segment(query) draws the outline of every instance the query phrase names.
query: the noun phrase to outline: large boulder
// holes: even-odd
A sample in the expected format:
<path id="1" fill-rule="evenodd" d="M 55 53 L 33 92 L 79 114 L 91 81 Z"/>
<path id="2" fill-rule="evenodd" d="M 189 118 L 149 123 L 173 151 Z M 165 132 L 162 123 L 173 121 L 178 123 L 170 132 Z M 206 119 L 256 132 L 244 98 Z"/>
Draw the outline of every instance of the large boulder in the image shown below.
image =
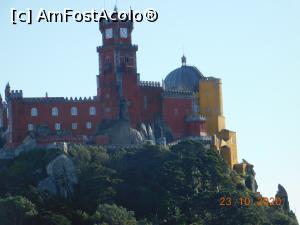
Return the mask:
<path id="1" fill-rule="evenodd" d="M 60 196 L 60 197 L 67 198 L 71 196 L 74 192 L 74 185 L 78 183 L 78 179 L 76 175 L 76 169 L 74 164 L 72 160 L 67 156 L 63 154 L 61 154 L 50 162 L 47 166 L 46 170 L 49 177 L 48 177 L 40 182 L 38 186 L 38 190 L 41 191 L 47 191 L 52 194 L 56 194 Z"/>

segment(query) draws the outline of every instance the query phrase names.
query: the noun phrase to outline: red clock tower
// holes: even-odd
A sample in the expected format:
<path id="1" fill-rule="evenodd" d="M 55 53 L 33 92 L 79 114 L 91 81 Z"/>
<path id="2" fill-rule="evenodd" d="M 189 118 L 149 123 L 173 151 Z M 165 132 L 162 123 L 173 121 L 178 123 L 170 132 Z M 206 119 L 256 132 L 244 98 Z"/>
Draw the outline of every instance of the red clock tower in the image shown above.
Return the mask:
<path id="1" fill-rule="evenodd" d="M 136 68 L 136 53 L 138 49 L 137 45 L 132 45 L 132 40 L 131 36 L 133 28 L 133 23 L 129 21 L 125 22 L 119 21 L 110 21 L 104 20 L 99 23 L 99 27 L 102 34 L 102 41 L 103 45 L 98 47 L 97 50 L 99 57 L 99 74 L 97 77 L 98 97 L 100 97 L 103 110 L 103 118 L 108 119 L 118 119 L 122 117 L 121 112 L 120 105 L 125 104 L 128 111 L 132 126 L 136 126 L 141 120 L 140 116 L 139 75 Z"/>

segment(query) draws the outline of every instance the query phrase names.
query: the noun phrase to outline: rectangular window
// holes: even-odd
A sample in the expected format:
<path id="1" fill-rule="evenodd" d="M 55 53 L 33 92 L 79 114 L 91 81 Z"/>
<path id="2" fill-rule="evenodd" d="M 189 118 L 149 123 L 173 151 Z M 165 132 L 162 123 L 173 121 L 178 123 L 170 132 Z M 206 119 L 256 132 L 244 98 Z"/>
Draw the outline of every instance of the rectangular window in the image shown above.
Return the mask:
<path id="1" fill-rule="evenodd" d="M 60 123 L 56 123 L 55 126 L 55 130 L 60 130 L 61 128 L 61 124 Z"/>
<path id="2" fill-rule="evenodd" d="M 76 123 L 72 123 L 72 129 L 75 130 L 78 128 L 78 124 Z"/>

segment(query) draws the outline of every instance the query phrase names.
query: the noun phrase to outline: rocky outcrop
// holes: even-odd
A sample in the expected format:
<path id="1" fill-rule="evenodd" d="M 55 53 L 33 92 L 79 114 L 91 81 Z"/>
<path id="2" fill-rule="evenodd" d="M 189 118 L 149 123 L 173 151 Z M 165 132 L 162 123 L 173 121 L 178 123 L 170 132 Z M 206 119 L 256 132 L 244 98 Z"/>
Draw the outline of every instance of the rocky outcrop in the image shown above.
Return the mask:
<path id="1" fill-rule="evenodd" d="M 38 190 L 41 191 L 46 191 L 52 194 L 57 195 L 61 197 L 66 198 L 71 197 L 74 192 L 74 185 L 78 183 L 78 179 L 76 175 L 75 165 L 74 164 L 72 160 L 67 156 L 63 154 L 54 159 L 48 164 L 46 169 L 48 177 L 40 182 L 38 185 Z"/>
<path id="2" fill-rule="evenodd" d="M 254 165 L 250 164 L 250 163 L 243 159 L 242 163 L 238 164 L 235 164 L 233 168 L 235 172 L 236 172 L 243 178 L 245 182 L 245 186 L 253 192 L 256 193 L 258 188 L 258 186 L 255 178 L 256 174 L 254 170 Z"/>
<path id="3" fill-rule="evenodd" d="M 276 196 L 276 198 L 280 198 L 284 200 L 283 209 L 288 212 L 290 212 L 290 208 L 289 203 L 287 191 L 285 189 L 282 185 L 278 184 L 278 190 Z"/>
<path id="4" fill-rule="evenodd" d="M 258 188 L 258 186 L 255 178 L 256 174 L 254 170 L 254 165 L 253 165 L 249 163 L 245 160 L 243 158 L 243 163 L 247 164 L 246 165 L 246 179 L 245 184 L 246 182 L 246 187 L 252 191 L 252 192 L 256 193 Z"/>
<path id="5" fill-rule="evenodd" d="M 36 140 L 32 134 L 31 134 L 27 136 L 26 136 L 21 145 L 20 145 L 14 150 L 15 156 L 15 157 L 19 156 L 22 152 L 25 152 L 31 150 L 37 146 L 37 144 Z"/>

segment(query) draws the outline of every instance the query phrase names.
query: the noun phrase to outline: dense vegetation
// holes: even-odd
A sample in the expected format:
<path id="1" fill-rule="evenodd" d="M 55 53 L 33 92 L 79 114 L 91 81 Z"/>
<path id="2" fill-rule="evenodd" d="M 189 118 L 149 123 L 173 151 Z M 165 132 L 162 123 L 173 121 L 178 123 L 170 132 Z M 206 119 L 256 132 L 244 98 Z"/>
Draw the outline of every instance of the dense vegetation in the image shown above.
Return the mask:
<path id="1" fill-rule="evenodd" d="M 123 150 L 123 149 L 107 151 L 103 148 L 84 146 L 74 146 L 68 154 L 75 164 L 79 182 L 72 197 L 66 199 L 37 191 L 37 185 L 40 180 L 46 177 L 46 165 L 53 159 L 61 153 L 57 150 L 36 149 L 22 154 L 17 159 L 6 161 L 0 161 L 0 225 L 7 225 L 147 225 L 236 225 L 294 225 L 298 224 L 293 213 L 280 206 L 276 207 L 272 206 L 258 207 L 254 205 L 247 207 L 238 205 L 238 198 L 242 196 L 255 196 L 243 184 L 241 177 L 229 169 L 226 164 L 215 151 L 205 149 L 200 143 L 192 142 L 184 142 L 169 148 L 154 146 L 146 146 L 140 149 Z M 235 200 L 231 206 L 220 206 L 220 200 L 222 196 L 230 197 Z"/>

